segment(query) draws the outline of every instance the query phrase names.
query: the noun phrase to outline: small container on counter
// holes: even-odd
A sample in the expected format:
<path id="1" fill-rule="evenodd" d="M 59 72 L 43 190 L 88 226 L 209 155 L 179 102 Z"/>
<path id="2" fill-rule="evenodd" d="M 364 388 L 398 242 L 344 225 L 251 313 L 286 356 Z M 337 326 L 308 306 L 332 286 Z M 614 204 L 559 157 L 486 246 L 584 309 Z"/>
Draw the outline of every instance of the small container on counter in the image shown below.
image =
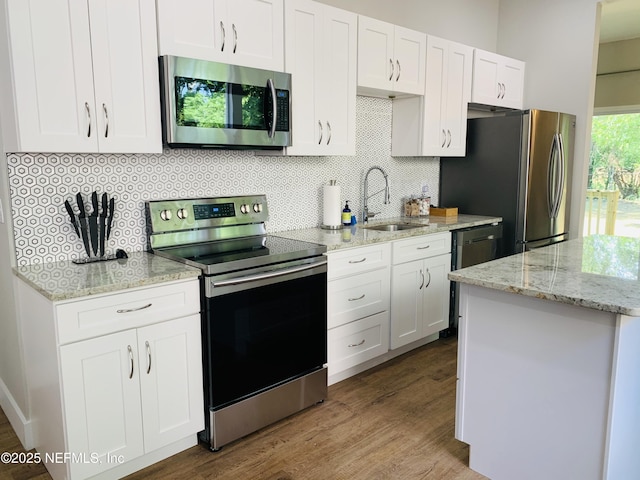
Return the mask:
<path id="1" fill-rule="evenodd" d="M 421 196 L 419 197 L 415 197 L 405 198 L 404 203 L 404 215 L 409 217 L 420 216 L 428 216 L 430 212 L 430 197 L 426 196 Z"/>

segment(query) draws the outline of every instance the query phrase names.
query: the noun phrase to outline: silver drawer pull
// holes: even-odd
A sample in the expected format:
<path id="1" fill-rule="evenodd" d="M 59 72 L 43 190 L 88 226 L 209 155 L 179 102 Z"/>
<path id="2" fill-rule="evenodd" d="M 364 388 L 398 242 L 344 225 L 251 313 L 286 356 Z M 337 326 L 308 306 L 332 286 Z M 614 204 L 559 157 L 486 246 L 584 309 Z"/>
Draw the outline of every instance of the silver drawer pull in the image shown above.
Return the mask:
<path id="1" fill-rule="evenodd" d="M 349 344 L 348 346 L 349 348 L 354 347 L 360 346 L 364 344 L 365 343 L 365 339 L 362 340 L 362 341 L 356 344 Z"/>
<path id="2" fill-rule="evenodd" d="M 356 298 L 350 298 L 347 300 L 351 302 L 353 301 L 357 301 L 362 299 L 365 298 L 365 294 L 362 294 L 360 297 Z"/>
<path id="3" fill-rule="evenodd" d="M 353 264 L 356 264 L 361 263 L 365 261 L 366 261 L 366 257 L 365 257 L 360 260 L 354 261 L 356 260 L 351 260 L 347 263 Z"/>
<path id="4" fill-rule="evenodd" d="M 129 313 L 146 309 L 152 306 L 152 302 L 148 304 L 141 307 L 130 309 L 121 309 L 117 310 L 118 315 L 119 314 L 124 313 Z"/>
<path id="5" fill-rule="evenodd" d="M 421 247 L 417 247 L 418 250 L 421 250 L 430 248 L 430 245 L 428 245 Z"/>

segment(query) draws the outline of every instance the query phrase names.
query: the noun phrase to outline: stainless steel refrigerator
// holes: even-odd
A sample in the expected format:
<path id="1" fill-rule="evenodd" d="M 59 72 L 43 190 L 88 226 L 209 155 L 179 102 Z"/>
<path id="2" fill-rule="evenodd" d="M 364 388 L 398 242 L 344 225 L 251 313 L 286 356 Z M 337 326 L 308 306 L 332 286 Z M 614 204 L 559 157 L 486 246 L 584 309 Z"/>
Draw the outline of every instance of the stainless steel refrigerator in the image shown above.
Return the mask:
<path id="1" fill-rule="evenodd" d="M 498 216 L 503 217 L 503 240 L 498 256 L 504 256 L 563 241 L 568 238 L 571 176 L 573 160 L 575 129 L 575 115 L 538 110 L 511 111 L 503 116 L 469 119 L 468 124 L 466 157 L 441 158 L 440 170 L 439 207 L 458 207 L 459 213 Z"/>

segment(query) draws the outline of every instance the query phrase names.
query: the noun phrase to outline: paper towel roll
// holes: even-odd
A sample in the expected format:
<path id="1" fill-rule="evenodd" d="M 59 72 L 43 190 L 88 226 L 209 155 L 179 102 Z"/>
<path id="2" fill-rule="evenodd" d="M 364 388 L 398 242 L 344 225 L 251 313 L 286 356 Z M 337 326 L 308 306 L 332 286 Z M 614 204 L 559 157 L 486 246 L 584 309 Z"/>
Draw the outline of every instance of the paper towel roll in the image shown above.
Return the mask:
<path id="1" fill-rule="evenodd" d="M 341 190 L 339 185 L 324 185 L 323 190 L 323 225 L 330 227 L 336 227 L 341 225 Z"/>

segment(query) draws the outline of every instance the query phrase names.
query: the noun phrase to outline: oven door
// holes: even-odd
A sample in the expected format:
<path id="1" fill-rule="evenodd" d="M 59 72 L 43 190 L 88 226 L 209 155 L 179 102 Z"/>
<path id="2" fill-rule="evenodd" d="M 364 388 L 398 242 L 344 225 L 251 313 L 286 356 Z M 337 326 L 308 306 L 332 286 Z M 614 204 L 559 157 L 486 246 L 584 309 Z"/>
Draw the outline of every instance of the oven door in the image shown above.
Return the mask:
<path id="1" fill-rule="evenodd" d="M 280 269 L 242 275 L 234 278 L 206 277 L 206 302 L 203 320 L 203 342 L 205 358 L 205 400 L 210 409 L 216 410 L 295 378 L 323 367 L 327 360 L 327 276 L 326 258 L 320 257 L 311 263 L 289 264 Z"/>

